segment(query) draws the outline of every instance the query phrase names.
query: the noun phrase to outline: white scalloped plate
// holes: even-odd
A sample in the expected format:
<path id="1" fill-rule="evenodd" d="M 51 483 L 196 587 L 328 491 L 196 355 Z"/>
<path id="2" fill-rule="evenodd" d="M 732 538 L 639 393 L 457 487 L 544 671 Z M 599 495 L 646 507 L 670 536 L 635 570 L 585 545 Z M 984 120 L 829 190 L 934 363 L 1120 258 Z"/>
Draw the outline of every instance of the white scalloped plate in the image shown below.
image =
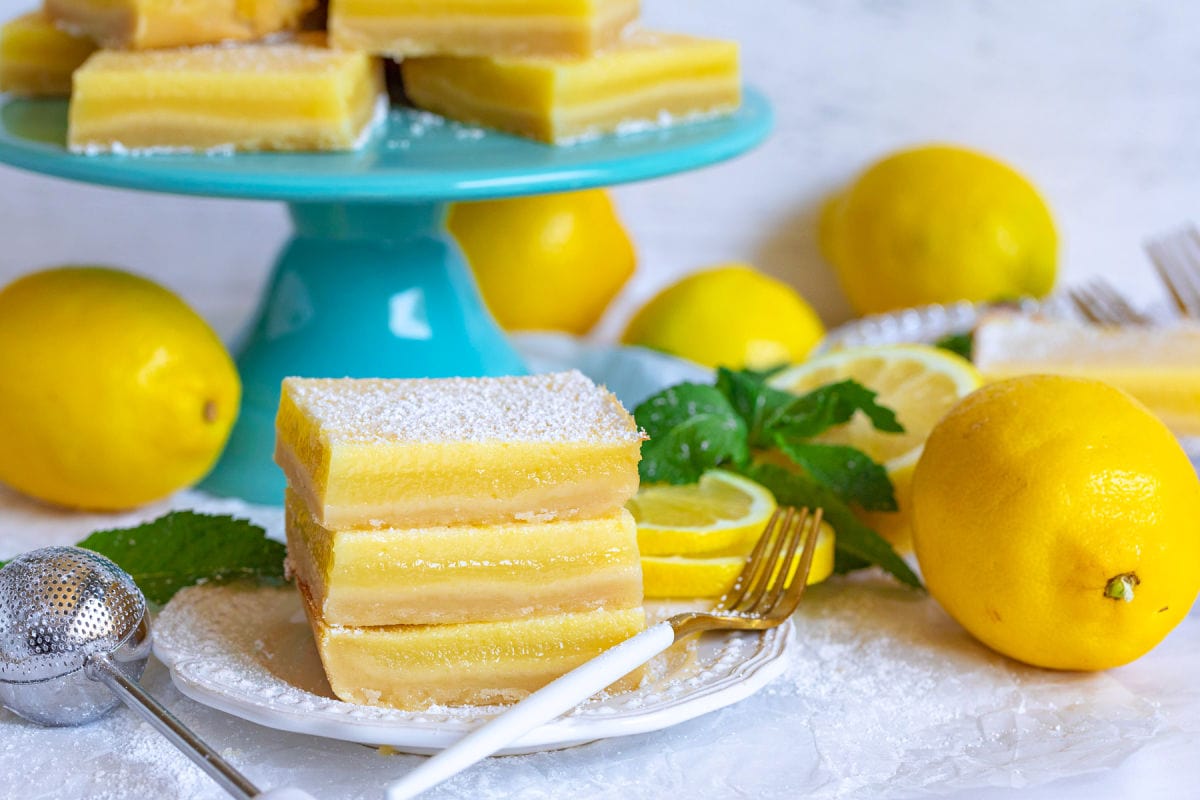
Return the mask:
<path id="1" fill-rule="evenodd" d="M 332 697 L 295 589 L 200 586 L 180 591 L 156 618 L 153 651 L 167 666 L 178 689 L 196 701 L 271 728 L 427 754 L 442 750 L 504 709 L 500 707 L 430 709 L 419 713 L 345 703 Z M 729 632 L 704 635 L 689 649 L 676 646 L 650 664 L 647 678 L 637 690 L 590 699 L 570 713 L 529 733 L 499 754 L 518 754 L 568 747 L 600 739 L 660 730 L 732 704 L 759 690 L 784 670 L 787 652 L 797 638 L 790 622 L 762 634 Z M 647 603 L 648 616 L 663 618 L 680 607 Z"/>

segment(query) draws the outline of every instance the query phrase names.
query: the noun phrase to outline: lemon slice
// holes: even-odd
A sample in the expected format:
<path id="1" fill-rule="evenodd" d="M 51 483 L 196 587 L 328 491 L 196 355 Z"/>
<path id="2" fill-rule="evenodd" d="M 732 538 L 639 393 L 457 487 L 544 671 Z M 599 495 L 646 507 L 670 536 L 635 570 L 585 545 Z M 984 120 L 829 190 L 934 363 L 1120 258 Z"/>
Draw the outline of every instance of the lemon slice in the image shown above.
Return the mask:
<path id="1" fill-rule="evenodd" d="M 848 348 L 824 354 L 773 376 L 770 381 L 771 386 L 801 395 L 826 384 L 851 379 L 876 392 L 878 402 L 894 411 L 905 431 L 899 434 L 877 431 L 863 414 L 858 414 L 846 424 L 822 433 L 815 441 L 856 447 L 884 466 L 895 488 L 899 512 L 862 512 L 863 519 L 902 552 L 911 551 L 911 530 L 909 519 L 912 474 L 927 437 L 938 420 L 961 399 L 982 385 L 980 374 L 969 361 L 953 353 L 928 345 L 905 344 Z"/>
<path id="2" fill-rule="evenodd" d="M 777 506 L 769 490 L 755 482 L 730 472 L 712 470 L 703 474 L 697 483 L 677 486 L 655 485 L 642 487 L 626 505 L 637 523 L 639 548 L 642 555 L 667 556 L 748 552 Z"/>
<path id="3" fill-rule="evenodd" d="M 728 592 L 746 563 L 746 554 L 728 554 L 699 558 L 683 556 L 642 556 L 642 565 L 645 597 L 650 598 L 685 598 L 718 597 Z M 832 573 L 834 565 L 834 532 L 827 523 L 822 523 L 818 535 L 812 565 L 806 584 L 811 585 L 825 579 Z"/>

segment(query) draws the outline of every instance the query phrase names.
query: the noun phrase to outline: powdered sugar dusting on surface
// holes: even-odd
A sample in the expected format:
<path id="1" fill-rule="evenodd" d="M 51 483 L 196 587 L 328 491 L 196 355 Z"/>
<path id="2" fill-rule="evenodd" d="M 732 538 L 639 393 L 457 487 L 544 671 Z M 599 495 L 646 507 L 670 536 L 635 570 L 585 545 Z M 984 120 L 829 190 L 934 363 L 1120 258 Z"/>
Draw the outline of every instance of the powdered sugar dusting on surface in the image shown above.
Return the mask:
<path id="1" fill-rule="evenodd" d="M 0 797 L 29 799 L 86 798 L 90 800 L 125 800 L 129 798 L 180 798 L 201 796 L 213 783 L 181 753 L 168 745 L 160 735 L 131 711 L 119 708 L 99 723 L 73 728 L 46 729 L 8 717 L 6 712 L 0 711 L 0 763 L 8 763 L 5 753 L 13 751 L 22 753 L 20 770 L 27 780 L 14 779 L 15 771 L 7 766 L 0 782 Z M 65 769 L 63 762 L 67 760 L 77 761 L 89 767 L 81 770 Z M 51 787 L 36 778 L 41 775 L 57 776 Z M 107 754 L 115 747 L 120 747 L 120 758 L 114 758 Z M 156 668 L 148 677 L 152 682 L 161 668 Z"/>
<path id="2" fill-rule="evenodd" d="M 1136 695 L 1108 674 L 1065 673 L 1027 667 L 990 651 L 972 639 L 928 597 L 901 588 L 869 573 L 818 588 L 803 602 L 795 620 L 805 643 L 795 650 L 787 673 L 763 692 L 765 701 L 792 708 L 793 726 L 819 745 L 806 782 L 818 797 L 903 797 L 935 785 L 944 788 L 1035 784 L 1052 776 L 1090 771 L 1101 764 L 1118 762 L 1160 730 L 1163 721 L 1154 703 Z"/>
<path id="3" fill-rule="evenodd" d="M 611 394 L 577 371 L 520 377 L 425 379 L 286 379 L 283 389 L 293 398 L 298 408 L 314 419 L 331 442 L 525 442 L 636 442 L 642 438 L 633 420 Z"/>

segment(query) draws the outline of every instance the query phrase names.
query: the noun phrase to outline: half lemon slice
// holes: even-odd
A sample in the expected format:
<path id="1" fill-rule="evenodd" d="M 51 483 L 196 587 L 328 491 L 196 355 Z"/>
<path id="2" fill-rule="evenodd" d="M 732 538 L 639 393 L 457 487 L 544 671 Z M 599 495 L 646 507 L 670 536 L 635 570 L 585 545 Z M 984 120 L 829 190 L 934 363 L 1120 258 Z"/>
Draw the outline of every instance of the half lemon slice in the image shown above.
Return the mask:
<path id="1" fill-rule="evenodd" d="M 683 556 L 642 556 L 642 563 L 645 597 L 650 598 L 696 598 L 720 597 L 728 592 L 745 565 L 747 557 L 743 554 L 728 554 L 699 558 Z M 824 521 L 819 528 L 812 564 L 807 581 L 808 586 L 824 580 L 834 571 L 834 532 Z M 798 564 L 800 554 L 796 554 L 792 569 Z"/>
<path id="2" fill-rule="evenodd" d="M 626 505 L 636 521 L 639 548 L 642 556 L 674 556 L 749 552 L 777 505 L 769 490 L 755 482 L 730 472 L 711 470 L 702 475 L 697 483 L 684 485 L 652 485 L 642 487 Z"/>
<path id="3" fill-rule="evenodd" d="M 928 345 L 907 344 L 848 348 L 824 354 L 773 376 L 768 383 L 773 387 L 801 395 L 830 383 L 852 379 L 877 393 L 877 402 L 895 411 L 904 433 L 889 433 L 876 430 L 864 415 L 858 414 L 847 423 L 825 432 L 814 439 L 820 442 L 853 446 L 884 466 L 893 484 L 899 510 L 895 512 L 861 512 L 860 516 L 902 552 L 911 552 L 911 529 L 909 521 L 912 474 L 927 437 L 938 420 L 952 407 L 982 384 L 980 374 L 969 361 L 951 352 Z"/>

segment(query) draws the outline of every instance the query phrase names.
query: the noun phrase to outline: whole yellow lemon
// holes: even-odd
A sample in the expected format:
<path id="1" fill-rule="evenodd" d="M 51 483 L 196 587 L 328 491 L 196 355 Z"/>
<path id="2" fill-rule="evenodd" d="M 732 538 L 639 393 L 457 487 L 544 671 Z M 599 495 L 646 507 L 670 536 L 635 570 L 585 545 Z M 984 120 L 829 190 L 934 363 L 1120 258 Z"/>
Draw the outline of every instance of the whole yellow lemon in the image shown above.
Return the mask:
<path id="1" fill-rule="evenodd" d="M 803 360 L 824 335 L 823 324 L 811 306 L 791 287 L 744 264 L 732 263 L 717 266 L 688 276 L 663 290 L 642 307 L 630 321 L 622 336 L 623 343 L 656 349 L 712 367 L 721 366 L 759 369 Z"/>
<path id="2" fill-rule="evenodd" d="M 1058 669 L 1097 670 L 1128 663 L 1152 649 L 1188 612 L 1200 588 L 1200 481 L 1179 444 L 1164 425 L 1131 397 L 1101 382 L 1036 374 L 990 384 L 966 397 L 937 424 L 926 443 L 913 479 L 914 549 L 930 593 L 957 621 L 987 646 L 1026 663 Z"/>
<path id="3" fill-rule="evenodd" d="M 929 146 L 899 152 L 871 166 L 842 193 L 831 199 L 824 209 L 820 233 L 822 251 L 833 266 L 850 305 L 860 314 L 877 313 L 900 308 L 961 300 L 989 301 L 1046 295 L 1054 287 L 1057 259 L 1057 235 L 1050 211 L 1033 185 L 1013 169 L 983 154 L 952 146 Z"/>
<path id="4" fill-rule="evenodd" d="M 174 294 L 149 280 L 112 269 L 97 267 L 64 267 L 28 275 L 0 290 L 0 373 L 5 379 L 0 398 L 0 482 L 47 502 L 88 509 L 121 509 L 141 505 L 196 482 L 209 471 L 222 449 L 238 411 L 241 383 L 228 353 L 210 327 Z"/>
<path id="5" fill-rule="evenodd" d="M 635 250 L 608 194 L 600 189 L 564 193 L 452 204 L 446 223 L 463 250 L 477 280 L 484 301 L 500 325 L 507 330 L 560 330 L 579 335 L 591 329 L 636 268 Z"/>

